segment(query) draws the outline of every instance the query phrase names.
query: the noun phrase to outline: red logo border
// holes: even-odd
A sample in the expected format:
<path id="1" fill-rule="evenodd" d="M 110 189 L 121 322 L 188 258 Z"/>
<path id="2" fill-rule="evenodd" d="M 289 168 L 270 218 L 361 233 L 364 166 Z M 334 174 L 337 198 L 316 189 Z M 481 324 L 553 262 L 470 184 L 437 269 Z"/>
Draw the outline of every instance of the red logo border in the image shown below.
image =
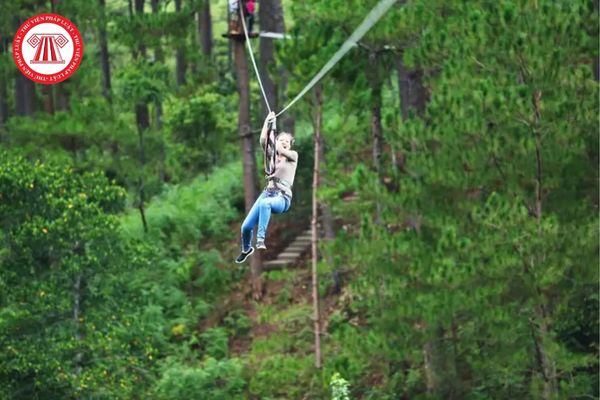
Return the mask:
<path id="1" fill-rule="evenodd" d="M 27 20 L 19 27 L 14 36 L 12 52 L 15 64 L 20 71 L 29 79 L 37 83 L 50 85 L 59 83 L 69 78 L 78 68 L 83 57 L 83 41 L 80 33 L 76 26 L 68 19 L 57 14 L 47 13 L 35 15 Z M 58 25 L 65 29 L 73 41 L 74 47 L 74 51 L 72 59 L 66 67 L 60 71 L 54 74 L 44 74 L 34 71 L 24 60 L 21 48 L 26 34 L 34 27 L 43 23 L 53 23 Z"/>

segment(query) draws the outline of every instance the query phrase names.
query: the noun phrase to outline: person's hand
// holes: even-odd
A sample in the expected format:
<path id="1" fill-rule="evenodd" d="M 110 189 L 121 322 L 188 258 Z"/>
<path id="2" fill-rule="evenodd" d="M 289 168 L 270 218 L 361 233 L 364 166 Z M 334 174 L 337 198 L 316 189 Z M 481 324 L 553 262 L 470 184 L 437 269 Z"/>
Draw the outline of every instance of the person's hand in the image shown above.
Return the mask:
<path id="1" fill-rule="evenodd" d="M 276 116 L 275 112 L 274 111 L 270 111 L 266 118 L 267 123 L 268 122 L 271 122 L 275 120 Z"/>

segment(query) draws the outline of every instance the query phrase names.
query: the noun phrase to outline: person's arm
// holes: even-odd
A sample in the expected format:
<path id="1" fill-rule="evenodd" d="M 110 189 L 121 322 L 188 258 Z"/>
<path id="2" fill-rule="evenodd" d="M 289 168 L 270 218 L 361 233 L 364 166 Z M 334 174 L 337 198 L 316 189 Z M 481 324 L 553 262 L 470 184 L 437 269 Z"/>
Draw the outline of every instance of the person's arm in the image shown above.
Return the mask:
<path id="1" fill-rule="evenodd" d="M 275 112 L 271 111 L 265 119 L 261 133 L 259 142 L 262 148 L 264 149 L 265 145 L 267 139 L 269 122 L 274 118 L 275 118 Z"/>
<path id="2" fill-rule="evenodd" d="M 293 150 L 289 150 L 282 148 L 280 144 L 278 142 L 276 145 L 276 150 L 279 154 L 284 156 L 290 161 L 297 162 L 298 157 L 298 153 L 297 152 Z"/>

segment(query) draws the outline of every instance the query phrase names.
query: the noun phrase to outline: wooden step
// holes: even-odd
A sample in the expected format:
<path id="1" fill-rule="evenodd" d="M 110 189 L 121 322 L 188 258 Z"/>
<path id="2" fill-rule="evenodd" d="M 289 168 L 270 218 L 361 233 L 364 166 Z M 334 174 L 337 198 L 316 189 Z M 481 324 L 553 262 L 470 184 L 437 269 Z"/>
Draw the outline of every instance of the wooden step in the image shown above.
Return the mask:
<path id="1" fill-rule="evenodd" d="M 281 269 L 286 266 L 291 264 L 291 262 L 284 261 L 278 260 L 272 260 L 263 263 L 263 271 L 270 271 L 274 270 Z"/>
<path id="2" fill-rule="evenodd" d="M 310 246 L 300 245 L 291 245 L 284 250 L 284 252 L 296 252 L 300 253 L 305 252 L 303 251 L 309 247 Z"/>
<path id="3" fill-rule="evenodd" d="M 297 239 L 290 243 L 290 245 L 292 245 L 296 244 L 303 245 L 313 243 L 309 240 L 303 239 L 299 240 Z"/>
<path id="4" fill-rule="evenodd" d="M 296 238 L 293 243 L 299 242 L 302 243 L 311 243 L 311 239 L 309 238 Z"/>
<path id="5" fill-rule="evenodd" d="M 285 253 L 281 253 L 278 255 L 278 259 L 286 259 L 284 258 L 291 259 L 295 259 L 299 257 L 301 253 L 299 252 L 283 252 Z"/>

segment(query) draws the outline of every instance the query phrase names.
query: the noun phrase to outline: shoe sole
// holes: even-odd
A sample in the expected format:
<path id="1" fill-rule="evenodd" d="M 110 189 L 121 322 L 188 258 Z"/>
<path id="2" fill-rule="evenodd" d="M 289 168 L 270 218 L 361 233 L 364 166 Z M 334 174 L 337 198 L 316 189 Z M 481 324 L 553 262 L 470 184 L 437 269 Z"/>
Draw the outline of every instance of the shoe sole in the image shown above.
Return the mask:
<path id="1" fill-rule="evenodd" d="M 243 259 L 239 261 L 236 258 L 235 262 L 239 264 L 240 264 L 246 261 L 248 257 L 252 254 L 253 254 L 254 250 L 254 249 L 252 246 L 249 252 Z"/>

